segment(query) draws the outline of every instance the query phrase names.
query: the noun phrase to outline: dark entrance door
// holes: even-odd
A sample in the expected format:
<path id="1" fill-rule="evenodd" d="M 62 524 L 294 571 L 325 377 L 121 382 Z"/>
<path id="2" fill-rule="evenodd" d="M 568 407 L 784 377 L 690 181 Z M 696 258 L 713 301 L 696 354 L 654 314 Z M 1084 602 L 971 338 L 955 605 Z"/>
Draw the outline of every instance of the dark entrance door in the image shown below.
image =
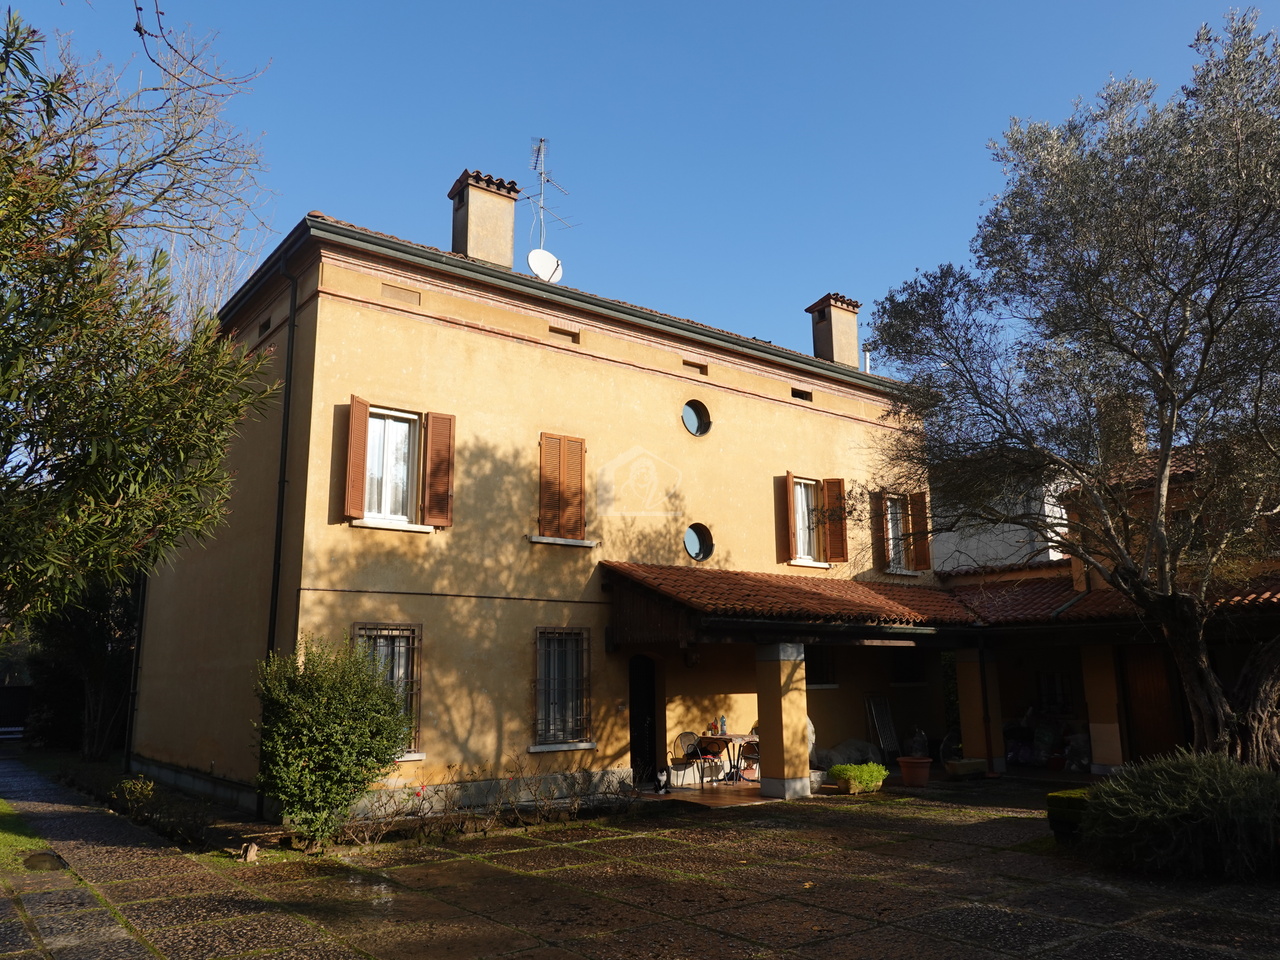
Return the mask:
<path id="1" fill-rule="evenodd" d="M 653 781 L 657 767 L 657 754 L 656 677 L 654 661 L 644 655 L 635 655 L 629 662 L 630 741 L 633 772 L 638 787 Z"/>

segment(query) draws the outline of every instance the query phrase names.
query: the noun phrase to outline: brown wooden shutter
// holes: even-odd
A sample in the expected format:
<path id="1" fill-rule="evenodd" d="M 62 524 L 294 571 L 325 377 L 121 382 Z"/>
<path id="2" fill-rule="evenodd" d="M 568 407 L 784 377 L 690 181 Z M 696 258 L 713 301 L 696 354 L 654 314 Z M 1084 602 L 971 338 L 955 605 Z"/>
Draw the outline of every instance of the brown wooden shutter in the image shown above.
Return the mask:
<path id="1" fill-rule="evenodd" d="M 444 527 L 452 525 L 455 416 L 429 412 L 425 417 L 425 435 L 420 516 L 423 524 Z"/>
<path id="2" fill-rule="evenodd" d="M 345 503 L 345 515 L 349 518 L 361 520 L 364 516 L 365 490 L 367 467 L 367 435 L 370 404 L 366 401 L 353 395 L 350 399 L 348 440 L 347 445 L 347 469 Z"/>
<path id="3" fill-rule="evenodd" d="M 549 537 L 561 537 L 560 528 L 561 504 L 560 496 L 561 488 L 561 437 L 542 432 L 540 442 L 539 526 L 539 535 Z"/>
<path id="4" fill-rule="evenodd" d="M 845 513 L 845 491 L 843 479 L 825 479 L 822 483 L 826 538 L 826 560 L 831 563 L 848 561 L 847 532 Z"/>
<path id="5" fill-rule="evenodd" d="M 929 532 L 930 528 L 926 493 L 922 491 L 910 494 L 908 501 L 910 532 L 910 562 L 912 570 L 931 570 L 932 566 Z"/>
<path id="6" fill-rule="evenodd" d="M 785 501 L 786 519 L 788 539 L 789 559 L 794 561 L 797 557 L 797 534 L 795 520 L 795 483 L 794 474 L 788 470 L 785 480 Z"/>
<path id="7" fill-rule="evenodd" d="M 873 566 L 878 570 L 887 570 L 889 566 L 889 560 L 887 526 L 887 518 L 885 508 L 885 495 L 880 492 L 873 492 L 869 495 L 870 507 L 870 518 Z"/>
<path id="8" fill-rule="evenodd" d="M 561 506 L 561 536 L 568 539 L 585 540 L 585 441 L 577 438 L 563 437 L 562 441 Z"/>

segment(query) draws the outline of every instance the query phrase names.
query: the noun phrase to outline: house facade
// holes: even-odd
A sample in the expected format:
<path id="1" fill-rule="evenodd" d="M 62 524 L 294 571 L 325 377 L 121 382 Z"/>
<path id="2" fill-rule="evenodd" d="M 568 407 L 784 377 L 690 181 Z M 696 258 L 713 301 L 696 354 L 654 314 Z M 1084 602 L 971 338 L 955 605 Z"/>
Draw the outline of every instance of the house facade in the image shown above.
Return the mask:
<path id="1" fill-rule="evenodd" d="M 466 171 L 453 187 L 453 250 L 423 247 L 314 213 L 303 219 L 223 309 L 224 330 L 251 350 L 270 351 L 283 394 L 266 416 L 247 424 L 230 458 L 237 480 L 226 529 L 154 573 L 148 587 L 130 756 L 138 770 L 248 804 L 253 798 L 256 665 L 270 653 L 290 655 L 301 638 L 361 644 L 377 652 L 404 688 L 417 737 L 389 784 L 440 783 L 461 772 L 500 771 L 513 756 L 534 772 L 582 769 L 643 774 L 663 764 L 674 737 L 724 715 L 730 729 L 761 731 L 763 793 L 789 797 L 808 791 L 808 717 L 824 744 L 868 736 L 865 697 L 886 697 L 904 723 L 941 726 L 940 705 L 923 691 L 938 678 L 936 654 L 906 663 L 939 615 L 874 593 L 834 613 L 804 602 L 753 616 L 749 603 L 713 624 L 683 580 L 667 594 L 653 571 L 748 573 L 822 584 L 868 579 L 887 591 L 933 583 L 926 549 L 903 538 L 912 520 L 923 525 L 924 499 L 878 490 L 872 473 L 893 382 L 859 370 L 856 302 L 831 293 L 808 307 L 816 347 L 812 356 L 544 282 L 513 270 L 514 183 Z M 843 518 L 846 493 L 875 489 L 876 528 Z M 664 633 L 650 620 L 618 618 L 618 604 L 676 618 Z M 847 623 L 837 643 L 814 623 Z M 963 619 L 961 609 L 946 600 L 943 618 Z M 822 676 L 806 682 L 806 659 Z"/>

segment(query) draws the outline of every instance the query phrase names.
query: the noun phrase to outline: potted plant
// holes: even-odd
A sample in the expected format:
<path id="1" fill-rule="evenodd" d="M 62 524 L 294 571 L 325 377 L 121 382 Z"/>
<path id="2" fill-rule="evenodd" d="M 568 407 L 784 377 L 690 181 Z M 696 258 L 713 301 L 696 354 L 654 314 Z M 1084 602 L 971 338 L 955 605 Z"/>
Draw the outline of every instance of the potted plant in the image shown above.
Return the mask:
<path id="1" fill-rule="evenodd" d="M 829 769 L 828 774 L 836 784 L 838 793 L 847 794 L 855 794 L 865 792 L 873 792 L 879 789 L 883 781 L 888 775 L 888 769 L 877 763 L 869 762 L 861 764 L 836 764 Z"/>
<path id="2" fill-rule="evenodd" d="M 923 731 L 917 728 L 916 732 L 905 741 L 906 752 L 897 759 L 904 787 L 924 787 L 928 785 L 929 774 L 932 761 L 928 754 L 928 741 Z"/>

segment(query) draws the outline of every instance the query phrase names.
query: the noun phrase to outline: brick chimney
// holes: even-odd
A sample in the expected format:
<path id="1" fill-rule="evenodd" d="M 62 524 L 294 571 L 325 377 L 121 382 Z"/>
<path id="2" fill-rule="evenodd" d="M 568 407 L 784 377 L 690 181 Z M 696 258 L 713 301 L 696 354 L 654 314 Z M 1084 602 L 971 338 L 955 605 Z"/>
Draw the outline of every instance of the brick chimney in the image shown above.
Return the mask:
<path id="1" fill-rule="evenodd" d="M 858 330 L 858 312 L 861 307 L 860 303 L 837 293 L 829 293 L 807 308 L 806 312 L 811 314 L 813 322 L 814 357 L 850 366 L 855 369 L 860 369 L 860 360 Z"/>
<path id="2" fill-rule="evenodd" d="M 447 194 L 453 202 L 452 252 L 510 269 L 513 265 L 515 206 L 519 191 L 515 182 L 495 178 L 476 171 L 464 170 Z"/>

